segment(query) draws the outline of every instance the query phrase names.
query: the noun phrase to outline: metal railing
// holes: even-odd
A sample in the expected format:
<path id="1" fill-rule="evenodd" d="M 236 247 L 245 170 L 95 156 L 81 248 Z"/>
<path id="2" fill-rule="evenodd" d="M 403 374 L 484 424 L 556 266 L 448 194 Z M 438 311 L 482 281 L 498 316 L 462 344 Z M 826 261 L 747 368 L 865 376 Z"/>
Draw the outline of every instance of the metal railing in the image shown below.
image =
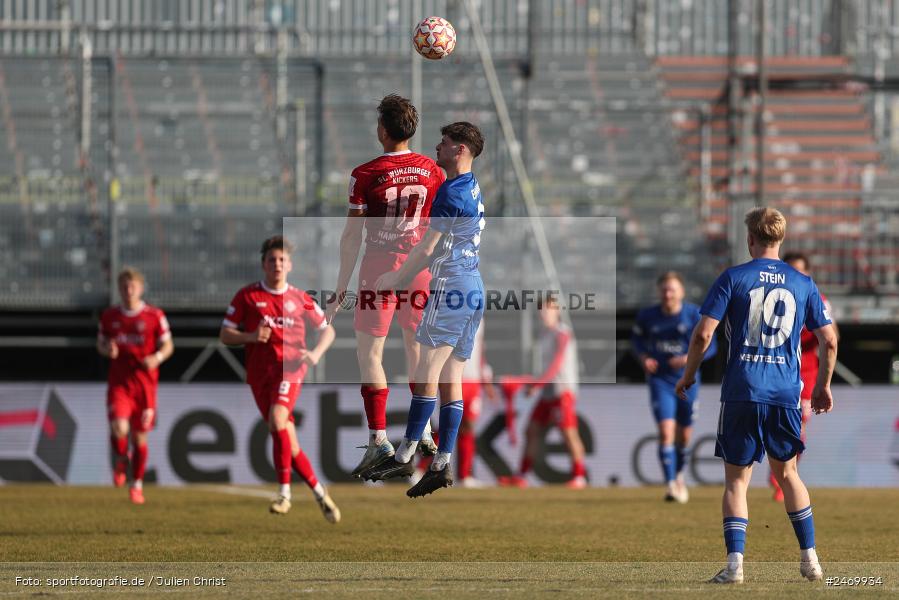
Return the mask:
<path id="1" fill-rule="evenodd" d="M 383 1 L 345 0 L 0 0 L 0 50 L 6 54 L 36 52 L 69 52 L 75 48 L 80 31 L 91 35 L 96 52 L 134 54 L 242 55 L 275 52 L 282 42 L 292 54 L 311 56 L 382 56 L 408 53 L 410 28 L 422 18 L 433 13 L 448 18 L 462 35 L 456 51 L 461 55 L 474 54 L 474 44 L 465 40 L 471 29 L 460 0 Z M 752 16 L 757 2 L 766 1 L 769 18 L 766 54 L 811 56 L 872 53 L 881 45 L 892 55 L 897 49 L 893 34 L 899 27 L 899 0 L 694 0 L 687 2 L 663 0 L 493 0 L 476 3 L 478 13 L 494 53 L 506 56 L 524 56 L 529 53 L 580 55 L 591 51 L 609 55 L 643 51 L 649 55 L 678 54 L 726 54 L 732 39 L 740 54 L 754 54 L 756 24 Z M 730 32 L 730 22 L 736 23 L 738 31 Z"/>

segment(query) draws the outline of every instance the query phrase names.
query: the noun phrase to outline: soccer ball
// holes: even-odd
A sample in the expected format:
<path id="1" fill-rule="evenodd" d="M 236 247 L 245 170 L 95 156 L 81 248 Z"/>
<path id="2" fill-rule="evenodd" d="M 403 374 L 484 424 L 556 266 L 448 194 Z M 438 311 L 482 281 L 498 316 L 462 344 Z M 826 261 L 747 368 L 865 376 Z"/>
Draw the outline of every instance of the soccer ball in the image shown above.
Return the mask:
<path id="1" fill-rule="evenodd" d="M 425 58 L 433 60 L 439 60 L 451 54 L 455 46 L 456 40 L 456 34 L 454 28 L 447 20 L 440 17 L 433 16 L 424 19 L 415 27 L 412 37 L 413 46 L 418 53 Z"/>

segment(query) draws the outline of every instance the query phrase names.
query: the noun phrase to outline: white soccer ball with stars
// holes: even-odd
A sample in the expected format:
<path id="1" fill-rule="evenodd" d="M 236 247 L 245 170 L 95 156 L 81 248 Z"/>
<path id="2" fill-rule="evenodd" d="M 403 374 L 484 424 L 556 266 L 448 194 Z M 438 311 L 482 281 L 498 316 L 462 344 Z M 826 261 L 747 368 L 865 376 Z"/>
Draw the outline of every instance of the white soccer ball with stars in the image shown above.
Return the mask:
<path id="1" fill-rule="evenodd" d="M 451 23 L 444 18 L 432 16 L 422 20 L 414 29 L 412 37 L 413 46 L 418 53 L 425 58 L 433 60 L 443 59 L 452 53 L 456 43 L 456 33 Z"/>

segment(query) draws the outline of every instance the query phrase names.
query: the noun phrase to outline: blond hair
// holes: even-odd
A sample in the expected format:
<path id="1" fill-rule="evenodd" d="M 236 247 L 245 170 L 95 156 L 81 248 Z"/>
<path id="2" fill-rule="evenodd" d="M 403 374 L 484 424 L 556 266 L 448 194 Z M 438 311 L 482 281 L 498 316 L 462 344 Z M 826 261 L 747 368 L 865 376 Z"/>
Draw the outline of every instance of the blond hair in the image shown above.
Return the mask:
<path id="1" fill-rule="evenodd" d="M 782 242 L 785 236 L 786 228 L 786 220 L 781 212 L 773 208 L 767 207 L 759 207 L 751 210 L 746 214 L 744 223 L 747 225 L 748 233 L 753 236 L 762 244 L 769 247 L 774 246 Z"/>
<path id="2" fill-rule="evenodd" d="M 117 281 L 120 286 L 125 280 L 133 280 L 138 281 L 142 284 L 146 283 L 143 273 L 136 268 L 128 266 L 124 268 L 118 273 Z"/>

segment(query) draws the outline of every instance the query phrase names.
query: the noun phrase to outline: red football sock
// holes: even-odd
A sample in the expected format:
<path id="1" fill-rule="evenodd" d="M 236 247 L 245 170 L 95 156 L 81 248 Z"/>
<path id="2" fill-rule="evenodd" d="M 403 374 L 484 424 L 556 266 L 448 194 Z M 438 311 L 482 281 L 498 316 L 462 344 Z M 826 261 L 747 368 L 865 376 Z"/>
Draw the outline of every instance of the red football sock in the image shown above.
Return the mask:
<path id="1" fill-rule="evenodd" d="M 460 433 L 457 440 L 458 468 L 459 478 L 462 479 L 469 477 L 471 474 L 475 451 L 475 437 L 473 432 Z"/>
<path id="2" fill-rule="evenodd" d="M 526 455 L 522 459 L 520 473 L 522 476 L 526 474 L 531 470 L 532 464 L 532 459 Z"/>
<path id="3" fill-rule="evenodd" d="M 386 409 L 389 390 L 388 388 L 377 389 L 369 386 L 362 386 L 361 389 L 369 430 L 386 430 Z"/>
<path id="4" fill-rule="evenodd" d="M 148 455 L 148 447 L 146 443 L 142 444 L 134 445 L 132 457 L 132 476 L 135 481 L 143 479 L 145 474 Z"/>
<path id="5" fill-rule="evenodd" d="M 115 455 L 116 461 L 123 461 L 127 460 L 128 439 L 125 437 L 119 438 L 115 436 L 110 437 L 111 446 Z"/>
<path id="6" fill-rule="evenodd" d="M 315 488 L 318 483 L 318 481 L 313 468 L 307 456 L 301 448 L 297 455 L 293 455 L 292 464 L 294 469 L 307 484 L 311 488 Z"/>
<path id="7" fill-rule="evenodd" d="M 290 466 L 291 458 L 290 436 L 286 428 L 271 432 L 273 443 L 273 461 L 279 484 L 289 484 L 291 480 Z"/>
<path id="8" fill-rule="evenodd" d="M 572 477 L 586 477 L 586 471 L 584 463 L 581 459 L 580 461 L 573 461 L 572 473 Z"/>

